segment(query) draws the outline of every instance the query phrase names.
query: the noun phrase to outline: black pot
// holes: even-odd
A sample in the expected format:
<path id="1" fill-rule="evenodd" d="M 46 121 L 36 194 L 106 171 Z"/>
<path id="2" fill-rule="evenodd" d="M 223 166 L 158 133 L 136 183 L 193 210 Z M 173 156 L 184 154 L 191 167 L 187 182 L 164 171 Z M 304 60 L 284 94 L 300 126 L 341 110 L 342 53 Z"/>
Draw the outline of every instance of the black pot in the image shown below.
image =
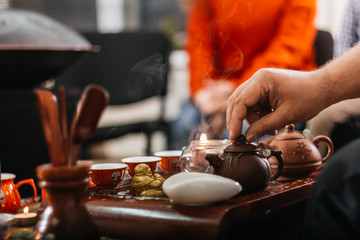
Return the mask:
<path id="1" fill-rule="evenodd" d="M 55 77 L 68 69 L 88 54 L 97 52 L 100 47 L 91 45 L 91 43 L 81 35 L 72 29 L 44 15 L 28 10 L 12 10 L 0 10 L 0 64 L 1 68 L 0 89 L 15 88 L 25 88 L 37 86 L 47 80 Z"/>

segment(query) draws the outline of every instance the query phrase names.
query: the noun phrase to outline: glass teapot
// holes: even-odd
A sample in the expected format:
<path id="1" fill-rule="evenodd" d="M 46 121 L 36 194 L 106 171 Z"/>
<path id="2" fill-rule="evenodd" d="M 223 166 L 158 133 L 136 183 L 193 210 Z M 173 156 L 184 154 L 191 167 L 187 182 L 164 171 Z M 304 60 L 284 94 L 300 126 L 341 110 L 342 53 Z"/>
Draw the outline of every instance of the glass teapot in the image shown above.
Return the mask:
<path id="1" fill-rule="evenodd" d="M 224 148 L 228 146 L 231 142 L 227 139 L 222 140 L 208 139 L 200 137 L 200 140 L 195 140 L 191 141 L 189 145 L 183 148 L 180 158 L 180 170 L 183 172 L 197 172 L 210 173 L 214 173 L 214 169 L 204 157 L 208 154 L 220 154 L 223 152 Z"/>

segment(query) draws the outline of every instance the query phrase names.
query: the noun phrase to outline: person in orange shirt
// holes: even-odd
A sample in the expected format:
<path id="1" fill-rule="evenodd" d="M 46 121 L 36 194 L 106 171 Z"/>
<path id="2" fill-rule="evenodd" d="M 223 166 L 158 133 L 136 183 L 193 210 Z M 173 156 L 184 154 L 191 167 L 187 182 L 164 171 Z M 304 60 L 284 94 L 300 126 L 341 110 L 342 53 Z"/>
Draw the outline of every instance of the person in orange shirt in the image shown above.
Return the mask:
<path id="1" fill-rule="evenodd" d="M 316 68 L 314 60 L 314 42 L 316 35 L 316 29 L 314 25 L 314 19 L 316 12 L 316 0 L 227 0 L 192 0 L 187 25 L 187 39 L 186 48 L 190 57 L 190 100 L 184 104 L 180 117 L 175 120 L 171 127 L 170 148 L 177 149 L 188 144 L 188 141 L 198 138 L 198 133 L 205 132 L 211 138 L 224 138 L 227 134 L 225 126 L 225 112 L 228 98 L 237 87 L 248 79 L 258 70 L 265 67 L 272 67 L 297 70 L 312 70 Z"/>

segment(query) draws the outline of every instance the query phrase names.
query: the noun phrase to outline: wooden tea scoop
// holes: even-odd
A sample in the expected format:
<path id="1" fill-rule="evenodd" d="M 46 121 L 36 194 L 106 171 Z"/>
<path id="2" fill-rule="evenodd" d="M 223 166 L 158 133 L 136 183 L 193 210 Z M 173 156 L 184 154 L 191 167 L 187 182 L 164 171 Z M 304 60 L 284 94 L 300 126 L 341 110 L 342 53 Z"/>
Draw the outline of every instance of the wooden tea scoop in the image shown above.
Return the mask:
<path id="1" fill-rule="evenodd" d="M 56 166 L 66 165 L 66 159 L 63 146 L 62 137 L 60 126 L 59 113 L 58 105 L 56 96 L 51 92 L 47 90 L 43 89 L 36 89 L 35 92 L 41 117 L 45 138 L 47 144 L 50 157 L 52 164 Z"/>
<path id="2" fill-rule="evenodd" d="M 84 91 L 79 101 L 77 106 L 77 110 L 72 123 L 70 135 L 70 158 L 69 165 L 75 165 L 79 156 L 80 151 L 82 142 L 90 137 L 94 134 L 97 129 L 98 123 L 100 119 L 102 113 L 108 103 L 109 95 L 107 91 L 102 87 L 98 85 L 89 85 Z"/>

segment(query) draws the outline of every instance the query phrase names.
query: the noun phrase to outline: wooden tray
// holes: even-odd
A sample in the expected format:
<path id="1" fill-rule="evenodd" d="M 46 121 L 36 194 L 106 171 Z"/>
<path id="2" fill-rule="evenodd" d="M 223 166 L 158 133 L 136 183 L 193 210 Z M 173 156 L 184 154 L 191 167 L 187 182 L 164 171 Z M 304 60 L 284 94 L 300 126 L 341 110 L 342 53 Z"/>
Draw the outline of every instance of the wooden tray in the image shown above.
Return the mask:
<path id="1" fill-rule="evenodd" d="M 86 205 L 90 214 L 94 219 L 102 236 L 120 239 L 227 239 L 228 230 L 242 220 L 266 213 L 271 210 L 289 205 L 305 199 L 308 197 L 314 182 L 314 177 L 310 177 L 291 181 L 277 181 L 271 182 L 267 188 L 263 191 L 245 195 L 240 194 L 230 199 L 210 205 L 193 207 L 174 204 L 167 198 L 145 198 L 135 196 L 132 192 L 130 184 L 130 179 L 124 181 L 117 188 L 109 190 L 98 190 L 94 188 L 88 189 L 88 198 Z"/>

